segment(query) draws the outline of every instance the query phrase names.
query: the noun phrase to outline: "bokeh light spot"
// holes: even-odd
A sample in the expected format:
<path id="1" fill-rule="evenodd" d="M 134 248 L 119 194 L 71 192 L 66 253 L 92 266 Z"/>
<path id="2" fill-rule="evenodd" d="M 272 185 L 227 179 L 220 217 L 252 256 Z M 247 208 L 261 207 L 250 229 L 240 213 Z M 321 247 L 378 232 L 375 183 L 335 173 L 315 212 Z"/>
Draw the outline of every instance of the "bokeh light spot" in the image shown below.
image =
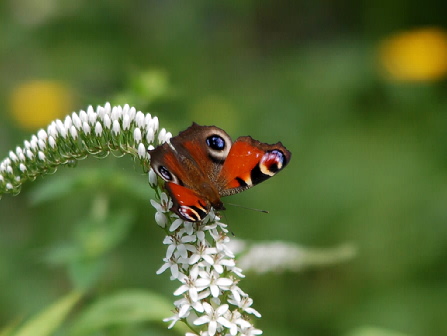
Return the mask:
<path id="1" fill-rule="evenodd" d="M 447 75 L 447 33 L 441 29 L 433 28 L 425 28 L 396 34 L 390 37 L 381 43 L 379 51 L 380 62 L 390 79 L 402 81 L 430 81 L 442 79 Z"/>
<path id="2" fill-rule="evenodd" d="M 11 94 L 10 101 L 12 117 L 23 129 L 33 130 L 45 126 L 53 120 L 64 117 L 67 113 L 73 109 L 73 95 L 70 89 L 66 87 L 63 83 L 56 81 L 33 80 L 25 83 L 15 88 Z"/>

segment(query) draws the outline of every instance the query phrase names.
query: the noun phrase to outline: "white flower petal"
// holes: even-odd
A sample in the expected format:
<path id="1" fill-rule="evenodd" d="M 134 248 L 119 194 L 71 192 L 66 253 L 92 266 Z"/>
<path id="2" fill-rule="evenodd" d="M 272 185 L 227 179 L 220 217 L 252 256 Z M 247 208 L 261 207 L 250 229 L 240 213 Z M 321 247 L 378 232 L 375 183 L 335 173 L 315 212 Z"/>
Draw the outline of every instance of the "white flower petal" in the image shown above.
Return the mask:
<path id="1" fill-rule="evenodd" d="M 196 241 L 196 237 L 193 235 L 189 236 L 186 236 L 182 237 L 182 242 L 187 243 Z"/>
<path id="2" fill-rule="evenodd" d="M 227 310 L 228 312 L 229 306 L 228 304 L 224 304 L 220 306 L 216 309 L 216 313 L 219 315 L 223 315 Z"/>
<path id="3" fill-rule="evenodd" d="M 210 290 L 213 297 L 217 298 L 219 295 L 220 291 L 218 286 L 213 284 L 210 285 Z"/>
<path id="4" fill-rule="evenodd" d="M 73 124 L 73 122 L 70 116 L 66 116 L 66 117 L 64 121 L 64 126 L 67 131 L 70 129 Z"/>
<path id="5" fill-rule="evenodd" d="M 214 259 L 209 255 L 206 254 L 202 256 L 203 260 L 206 261 L 209 265 L 213 265 L 214 263 Z"/>
<path id="6" fill-rule="evenodd" d="M 197 319 L 192 323 L 195 325 L 201 325 L 207 323 L 211 322 L 210 321 L 210 319 L 207 315 L 203 315 L 205 316 L 202 316 Z"/>
<path id="7" fill-rule="evenodd" d="M 202 303 L 199 301 L 198 301 L 194 303 L 193 304 L 192 306 L 197 312 L 202 313 L 204 312 L 204 308 Z M 201 299 L 200 296 L 199 294 L 199 299 Z"/>
<path id="8" fill-rule="evenodd" d="M 220 287 L 229 287 L 233 284 L 233 280 L 232 280 L 228 278 L 219 278 L 216 280 L 216 284 Z"/>
<path id="9" fill-rule="evenodd" d="M 158 142 L 161 144 L 166 142 L 166 137 L 165 137 L 167 132 L 165 128 L 162 128 L 159 133 L 158 136 Z"/>
<path id="10" fill-rule="evenodd" d="M 111 112 L 111 105 L 108 101 L 104 106 L 104 113 L 106 114 L 110 114 Z"/>
<path id="11" fill-rule="evenodd" d="M 185 285 L 180 286 L 176 291 L 175 290 L 173 294 L 176 296 L 180 295 L 188 291 L 190 289 Z"/>
<path id="12" fill-rule="evenodd" d="M 143 128 L 145 125 L 145 118 L 144 114 L 140 111 L 137 111 L 135 117 L 135 121 L 136 125 L 140 128 Z"/>
<path id="13" fill-rule="evenodd" d="M 136 143 L 141 142 L 142 138 L 141 130 L 138 127 L 134 129 L 134 135 L 133 133 L 134 139 L 134 140 Z"/>
<path id="14" fill-rule="evenodd" d="M 9 154 L 10 159 L 14 162 L 17 162 L 19 160 L 16 154 L 12 151 L 10 151 Z"/>
<path id="15" fill-rule="evenodd" d="M 88 122 L 88 117 L 87 113 L 83 110 L 82 109 L 79 113 L 79 117 L 81 121 L 81 124 L 85 122 Z"/>
<path id="16" fill-rule="evenodd" d="M 194 264 L 196 264 L 200 259 L 201 258 L 200 255 L 196 254 L 193 254 L 189 259 L 188 263 L 191 265 Z"/>
<path id="17" fill-rule="evenodd" d="M 217 330 L 217 322 L 213 320 L 211 320 L 208 325 L 208 331 L 210 335 L 210 336 L 214 336 Z"/>
<path id="18" fill-rule="evenodd" d="M 253 308 L 249 307 L 250 308 L 246 308 L 245 311 L 246 312 L 249 314 L 252 314 L 259 318 L 261 317 L 261 315 L 258 311 Z"/>
<path id="19" fill-rule="evenodd" d="M 147 152 L 145 147 L 143 143 L 139 143 L 138 148 L 138 154 L 139 158 L 145 158 L 147 154 Z"/>
<path id="20" fill-rule="evenodd" d="M 183 318 L 188 316 L 189 314 L 189 310 L 190 312 L 191 306 L 189 305 L 182 305 L 180 308 L 178 313 L 179 317 Z"/>
<path id="21" fill-rule="evenodd" d="M 168 246 L 166 254 L 166 258 L 170 259 L 171 258 L 173 254 L 176 249 L 176 246 L 172 244 Z"/>
<path id="22" fill-rule="evenodd" d="M 111 129 L 110 128 L 112 124 L 112 122 L 108 114 L 106 114 L 103 119 L 104 125 L 107 129 Z"/>
<path id="23" fill-rule="evenodd" d="M 242 329 L 243 328 L 248 328 L 252 327 L 251 323 L 241 318 L 240 318 L 236 320 L 236 324 L 240 325 Z"/>
<path id="24" fill-rule="evenodd" d="M 96 112 L 98 117 L 102 120 L 103 120 L 105 113 L 105 109 L 101 106 L 97 106 Z"/>
<path id="25" fill-rule="evenodd" d="M 163 228 L 165 227 L 168 221 L 166 215 L 161 212 L 159 212 L 157 211 L 155 215 L 155 219 L 158 225 Z"/>
<path id="26" fill-rule="evenodd" d="M 152 143 L 153 142 L 155 138 L 155 134 L 154 129 L 150 128 L 148 128 L 146 132 L 146 140 L 148 143 Z"/>
<path id="27" fill-rule="evenodd" d="M 210 280 L 205 278 L 199 278 L 201 279 L 197 279 L 196 284 L 197 287 L 201 288 L 205 288 L 209 286 L 210 284 Z"/>
<path id="28" fill-rule="evenodd" d="M 171 274 L 172 278 L 177 279 L 178 279 L 179 275 L 180 275 L 179 270 L 178 264 L 174 264 L 176 263 L 172 264 L 170 268 L 171 272 Z"/>
<path id="29" fill-rule="evenodd" d="M 205 312 L 207 313 L 205 314 L 211 315 L 215 312 L 214 311 L 212 307 L 209 303 L 205 302 L 203 304 Z"/>
<path id="30" fill-rule="evenodd" d="M 155 187 L 158 183 L 158 179 L 157 175 L 152 168 L 151 168 L 148 175 L 149 177 L 149 184 L 153 187 Z M 152 204 L 152 199 L 151 202 Z"/>
<path id="31" fill-rule="evenodd" d="M 217 322 L 223 326 L 227 328 L 231 328 L 234 324 L 222 316 L 221 316 L 217 318 Z"/>
<path id="32" fill-rule="evenodd" d="M 169 268 L 170 268 L 170 263 L 166 262 L 168 263 L 163 264 L 156 272 L 157 276 L 158 275 L 164 272 Z"/>
<path id="33" fill-rule="evenodd" d="M 53 136 L 49 136 L 48 141 L 48 142 L 53 150 L 56 146 L 56 142 Z"/>
<path id="34" fill-rule="evenodd" d="M 95 112 L 94 111 L 92 106 L 89 106 L 87 110 L 88 121 L 90 125 L 94 125 L 97 120 L 97 113 Z"/>
<path id="35" fill-rule="evenodd" d="M 222 274 L 224 271 L 224 269 L 222 265 L 218 264 L 214 264 L 213 266 L 215 271 L 220 274 Z"/>
<path id="36" fill-rule="evenodd" d="M 183 221 L 184 220 L 178 219 L 176 219 L 172 224 L 169 229 L 169 231 L 173 232 L 174 231 L 175 231 L 182 225 Z"/>
<path id="37" fill-rule="evenodd" d="M 82 121 L 78 115 L 79 114 L 73 113 L 72 116 L 72 121 L 74 126 L 79 130 L 81 129 L 82 125 Z"/>
<path id="38" fill-rule="evenodd" d="M 113 121 L 117 121 L 120 117 L 120 112 L 118 108 L 118 106 L 114 106 L 112 109 L 110 116 L 112 120 Z"/>
<path id="39" fill-rule="evenodd" d="M 190 288 L 189 289 L 189 295 L 192 301 L 195 302 L 198 300 L 198 293 L 197 288 L 193 287 L 192 287 Z"/>
<path id="40" fill-rule="evenodd" d="M 155 208 L 157 212 L 163 212 L 163 208 L 162 208 L 161 204 L 156 201 L 152 199 L 150 201 L 151 205 Z"/>
<path id="41" fill-rule="evenodd" d="M 91 129 L 90 125 L 86 122 L 83 122 L 83 123 L 82 127 L 85 134 L 90 134 L 91 130 Z"/>
<path id="42" fill-rule="evenodd" d="M 44 141 L 40 139 L 38 141 L 38 145 L 41 150 L 44 150 L 46 147 L 46 145 Z"/>
<path id="43" fill-rule="evenodd" d="M 123 130 L 126 130 L 130 128 L 130 118 L 128 114 L 124 114 L 123 119 Z"/>
<path id="44" fill-rule="evenodd" d="M 179 244 L 178 246 L 177 244 L 177 250 L 179 254 L 182 258 L 187 258 L 188 256 L 187 250 L 183 244 Z"/>
<path id="45" fill-rule="evenodd" d="M 116 120 L 114 120 L 113 123 L 112 130 L 116 137 L 120 132 L 120 125 L 118 121 Z"/>
<path id="46" fill-rule="evenodd" d="M 102 134 L 103 130 L 102 126 L 100 122 L 96 122 L 95 129 L 95 134 L 96 136 L 100 136 Z"/>
<path id="47" fill-rule="evenodd" d="M 136 115 L 136 111 L 135 107 L 130 107 L 129 112 L 128 110 L 128 114 L 129 116 L 131 121 L 133 121 L 134 120 Z"/>
<path id="48" fill-rule="evenodd" d="M 152 122 L 154 131 L 157 131 L 159 127 L 159 121 L 158 117 L 154 116 L 156 117 L 152 118 Z"/>
<path id="49" fill-rule="evenodd" d="M 47 133 L 44 131 L 46 130 L 40 129 L 37 134 L 38 138 L 44 141 L 46 141 L 48 137 Z M 69 118 L 69 116 L 66 117 Z M 71 118 L 70 119 L 71 121 Z"/>

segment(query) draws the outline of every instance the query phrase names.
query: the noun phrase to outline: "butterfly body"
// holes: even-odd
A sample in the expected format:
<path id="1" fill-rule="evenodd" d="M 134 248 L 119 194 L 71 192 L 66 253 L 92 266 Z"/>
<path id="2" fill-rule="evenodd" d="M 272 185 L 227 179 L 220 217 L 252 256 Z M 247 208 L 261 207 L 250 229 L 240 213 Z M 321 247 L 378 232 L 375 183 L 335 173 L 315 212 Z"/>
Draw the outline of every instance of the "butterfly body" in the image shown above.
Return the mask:
<path id="1" fill-rule="evenodd" d="M 182 219 L 193 222 L 203 220 L 212 207 L 217 210 L 224 210 L 225 208 L 220 198 L 241 192 L 267 179 L 283 169 L 290 160 L 291 154 L 280 142 L 272 145 L 262 143 L 247 136 L 238 138 L 234 143 L 226 132 L 216 126 L 201 126 L 194 123 L 192 126 L 171 139 L 170 143 L 165 143 L 150 151 L 151 161 L 151 166 L 158 175 L 166 182 L 165 186 L 173 201 L 172 211 L 179 215 Z"/>

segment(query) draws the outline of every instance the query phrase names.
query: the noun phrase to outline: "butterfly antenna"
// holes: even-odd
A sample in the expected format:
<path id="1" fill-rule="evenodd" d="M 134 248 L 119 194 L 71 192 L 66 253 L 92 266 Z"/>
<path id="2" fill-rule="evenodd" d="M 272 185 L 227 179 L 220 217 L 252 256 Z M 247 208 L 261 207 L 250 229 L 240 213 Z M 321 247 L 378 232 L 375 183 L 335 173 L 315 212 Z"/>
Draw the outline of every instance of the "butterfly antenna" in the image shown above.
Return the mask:
<path id="1" fill-rule="evenodd" d="M 225 212 L 222 212 L 222 215 L 225 219 L 226 224 L 227 222 L 228 227 L 230 227 L 230 223 L 228 219 L 228 217 Z M 231 230 L 229 231 L 234 238 L 235 236 L 235 235 L 233 231 Z"/>
<path id="2" fill-rule="evenodd" d="M 261 209 L 252 208 L 244 206 L 237 204 L 229 203 L 225 203 L 232 206 L 233 206 L 242 208 L 255 211 L 265 213 L 269 213 L 269 211 Z"/>

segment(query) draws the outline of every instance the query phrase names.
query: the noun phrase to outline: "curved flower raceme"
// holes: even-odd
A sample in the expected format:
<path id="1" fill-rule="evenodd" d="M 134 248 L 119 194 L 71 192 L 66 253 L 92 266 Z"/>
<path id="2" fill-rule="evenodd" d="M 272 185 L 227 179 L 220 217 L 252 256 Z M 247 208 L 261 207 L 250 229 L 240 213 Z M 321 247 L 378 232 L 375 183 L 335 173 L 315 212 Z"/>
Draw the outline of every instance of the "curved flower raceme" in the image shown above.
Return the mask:
<path id="1" fill-rule="evenodd" d="M 248 316 L 253 315 L 260 318 L 260 314 L 250 305 L 254 302 L 238 285 L 240 279 L 244 277 L 241 269 L 236 266 L 235 257 L 228 247 L 230 241 L 226 224 L 220 222 L 220 218 L 211 211 L 203 222 L 197 223 L 184 221 L 168 210 L 173 204 L 164 192 L 160 192 L 158 202 L 150 201 L 157 211 L 155 217 L 156 221 L 167 233 L 163 243 L 167 245 L 167 251 L 164 263 L 156 273 L 159 274 L 169 270 L 171 280 L 178 280 L 181 284 L 174 292 L 174 296 L 182 296 L 175 303 L 175 315 L 164 320 L 170 323 L 170 328 L 179 320 L 185 322 L 194 333 L 187 333 L 186 336 L 243 335 L 261 335 L 262 331 L 253 327 Z M 152 170 L 149 174 L 150 181 L 154 181 Z"/>
<path id="2" fill-rule="evenodd" d="M 70 165 L 90 154 L 102 157 L 106 156 L 112 151 L 117 152 L 121 155 L 130 154 L 138 158 L 144 166 L 148 167 L 149 157 L 147 150 L 155 142 L 155 137 L 158 131 L 158 140 L 162 142 L 168 140 L 172 135 L 164 129 L 159 130 L 159 122 L 157 117 L 153 117 L 149 114 L 145 114 L 128 105 L 112 107 L 108 102 L 103 106 L 99 106 L 95 109 L 90 105 L 86 111 L 74 112 L 63 120 L 55 120 L 45 129 L 40 130 L 28 140 L 24 141 L 24 145 L 9 152 L 9 156 L 0 162 L 0 195 L 7 193 L 19 194 L 22 183 L 28 180 L 33 180 L 38 176 L 55 172 L 59 165 Z"/>

